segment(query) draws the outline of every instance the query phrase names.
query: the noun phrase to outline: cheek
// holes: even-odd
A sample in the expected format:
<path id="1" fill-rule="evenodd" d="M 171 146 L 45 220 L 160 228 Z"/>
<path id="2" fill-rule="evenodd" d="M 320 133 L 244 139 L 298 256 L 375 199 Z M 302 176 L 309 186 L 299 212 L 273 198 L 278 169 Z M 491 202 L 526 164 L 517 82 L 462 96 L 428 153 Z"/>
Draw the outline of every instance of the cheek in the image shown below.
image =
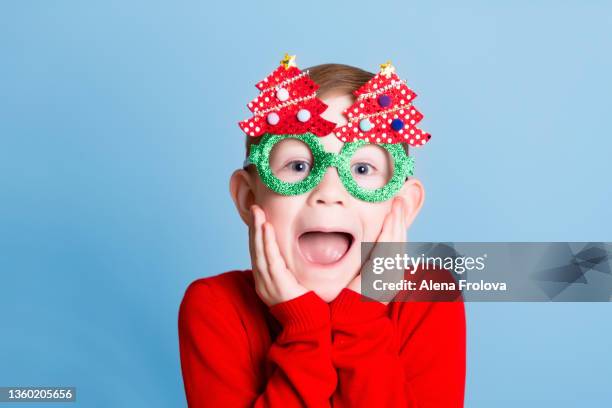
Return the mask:
<path id="1" fill-rule="evenodd" d="M 272 191 L 265 187 L 258 179 L 255 197 L 255 201 L 263 210 L 266 215 L 267 221 L 271 222 L 276 229 L 279 229 L 285 223 L 287 223 L 295 217 L 295 213 L 299 210 L 300 205 L 295 196 L 283 196 Z"/>
<path id="2" fill-rule="evenodd" d="M 273 192 L 266 188 L 262 184 L 256 193 L 256 202 L 263 210 L 266 216 L 266 220 L 271 223 L 274 228 L 279 248 L 284 256 L 289 256 L 288 252 L 294 239 L 294 230 L 295 220 L 302 208 L 304 199 L 299 196 L 283 196 Z"/>
<path id="3" fill-rule="evenodd" d="M 375 242 L 382 229 L 383 224 L 386 217 L 391 208 L 390 200 L 389 202 L 375 203 L 365 203 L 360 206 L 359 212 L 363 230 L 363 237 L 362 241 L 367 242 Z"/>

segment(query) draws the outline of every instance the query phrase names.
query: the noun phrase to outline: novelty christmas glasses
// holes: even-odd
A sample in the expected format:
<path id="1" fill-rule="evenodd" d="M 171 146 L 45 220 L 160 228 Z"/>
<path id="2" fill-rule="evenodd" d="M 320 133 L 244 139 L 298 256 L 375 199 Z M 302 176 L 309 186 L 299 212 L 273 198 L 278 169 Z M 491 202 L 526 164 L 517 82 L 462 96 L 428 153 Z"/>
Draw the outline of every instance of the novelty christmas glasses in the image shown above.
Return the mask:
<path id="1" fill-rule="evenodd" d="M 329 167 L 336 167 L 342 183 L 348 192 L 357 199 L 370 202 L 386 201 L 394 196 L 402 186 L 407 177 L 413 174 L 413 158 L 407 156 L 402 144 L 374 144 L 361 140 L 345 143 L 339 153 L 327 152 L 316 135 L 307 132 L 303 134 L 274 135 L 269 133 L 264 135 L 259 145 L 251 145 L 249 157 L 245 165 L 254 164 L 264 184 L 273 191 L 282 195 L 299 195 L 308 192 L 320 183 Z"/>
<path id="2" fill-rule="evenodd" d="M 279 67 L 256 85 L 261 94 L 247 105 L 253 113 L 252 118 L 239 122 L 239 126 L 248 136 L 261 139 L 260 144 L 250 144 L 249 162 L 255 164 L 263 181 L 271 190 L 284 195 L 302 194 L 314 188 L 322 179 L 328 167 L 335 167 L 345 188 L 356 198 L 372 202 L 389 200 L 401 187 L 407 177 L 413 174 L 413 159 L 407 155 L 404 145 L 418 147 L 428 142 L 432 137 L 415 126 L 424 116 L 411 104 L 417 95 L 396 75 L 394 66 L 389 62 L 381 64 L 379 73 L 354 92 L 355 102 L 343 112 L 349 122 L 341 127 L 321 117 L 328 105 L 315 96 L 319 86 L 304 72 L 300 71 L 295 64 L 295 57 L 286 54 Z M 333 134 L 345 144 L 339 154 L 326 152 L 318 138 Z"/>

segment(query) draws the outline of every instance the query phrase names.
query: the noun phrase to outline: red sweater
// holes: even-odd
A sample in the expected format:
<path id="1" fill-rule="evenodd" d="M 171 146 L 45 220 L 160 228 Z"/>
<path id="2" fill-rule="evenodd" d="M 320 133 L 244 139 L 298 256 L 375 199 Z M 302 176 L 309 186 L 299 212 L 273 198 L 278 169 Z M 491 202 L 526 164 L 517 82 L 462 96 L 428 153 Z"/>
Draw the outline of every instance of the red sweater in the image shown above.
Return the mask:
<path id="1" fill-rule="evenodd" d="M 189 407 L 398 407 L 463 407 L 465 376 L 465 315 L 463 302 L 392 302 L 387 306 L 378 302 L 361 300 L 361 295 L 346 288 L 328 305 L 312 291 L 294 299 L 269 307 L 264 304 L 255 292 L 252 271 L 229 272 L 195 281 L 188 287 L 180 307 L 178 323 L 181 365 L 186 395 Z"/>

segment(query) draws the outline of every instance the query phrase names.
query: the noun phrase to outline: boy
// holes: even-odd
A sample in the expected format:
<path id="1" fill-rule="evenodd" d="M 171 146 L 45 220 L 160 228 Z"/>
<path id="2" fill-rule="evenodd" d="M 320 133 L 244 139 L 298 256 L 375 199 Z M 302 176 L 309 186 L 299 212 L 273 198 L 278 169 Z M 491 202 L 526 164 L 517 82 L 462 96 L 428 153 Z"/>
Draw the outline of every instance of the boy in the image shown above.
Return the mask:
<path id="1" fill-rule="evenodd" d="M 416 95 L 396 78 L 392 64 L 383 64 L 377 75 L 347 65 L 327 64 L 300 71 L 288 55 L 277 69 L 257 85 L 262 94 L 249 105 L 255 116 L 239 124 L 248 137 L 249 160 L 231 176 L 230 191 L 240 217 L 248 225 L 252 270 L 234 271 L 194 281 L 186 291 L 179 313 L 179 334 L 182 372 L 189 406 L 258 407 L 402 406 L 411 407 L 463 407 L 465 372 L 465 316 L 462 302 L 391 302 L 361 301 L 360 288 L 360 242 L 404 242 L 407 230 L 423 204 L 424 186 L 412 176 L 412 160 L 404 153 L 406 144 L 417 146 L 427 143 L 429 136 L 414 126 L 422 117 L 410 103 Z"/>

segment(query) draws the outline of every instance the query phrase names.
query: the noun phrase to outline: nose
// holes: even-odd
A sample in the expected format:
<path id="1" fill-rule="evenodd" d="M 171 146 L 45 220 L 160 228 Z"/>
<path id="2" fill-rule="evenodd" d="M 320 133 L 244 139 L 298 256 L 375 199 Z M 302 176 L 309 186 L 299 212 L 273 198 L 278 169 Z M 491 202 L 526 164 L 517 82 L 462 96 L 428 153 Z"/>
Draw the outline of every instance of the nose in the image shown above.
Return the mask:
<path id="1" fill-rule="evenodd" d="M 348 193 L 345 189 L 340 179 L 337 169 L 333 167 L 329 167 L 321 181 L 311 192 L 309 198 L 309 204 L 314 205 L 339 205 L 344 206 L 347 201 L 347 195 Z"/>

